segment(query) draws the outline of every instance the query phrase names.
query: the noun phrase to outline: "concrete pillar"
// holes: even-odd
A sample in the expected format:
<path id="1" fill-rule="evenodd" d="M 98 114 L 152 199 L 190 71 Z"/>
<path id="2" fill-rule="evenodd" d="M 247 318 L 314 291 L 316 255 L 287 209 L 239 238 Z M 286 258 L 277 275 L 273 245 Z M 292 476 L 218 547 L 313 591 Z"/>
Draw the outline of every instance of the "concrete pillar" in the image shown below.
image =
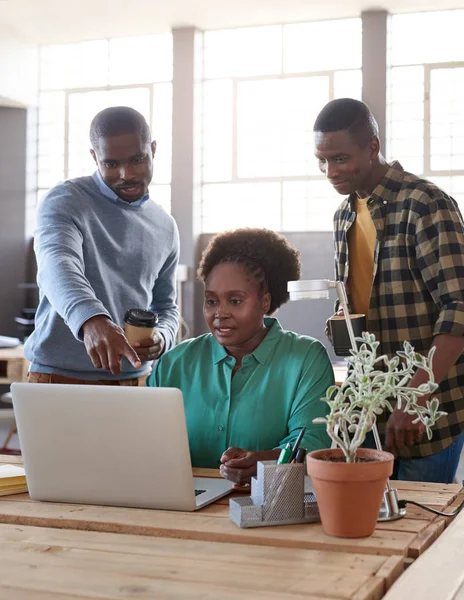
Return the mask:
<path id="1" fill-rule="evenodd" d="M 182 305 L 183 316 L 194 335 L 195 270 L 198 262 L 197 250 L 201 215 L 201 137 L 202 91 L 203 33 L 193 27 L 173 28 L 173 104 L 171 206 L 172 215 L 176 220 L 179 228 L 181 248 L 180 262 L 188 267 L 189 281 L 183 284 Z"/>
<path id="2" fill-rule="evenodd" d="M 387 40 L 388 14 L 385 10 L 370 10 L 361 13 L 362 23 L 362 100 L 369 105 L 378 123 L 383 152 L 385 155 L 386 133 L 386 109 L 387 87 Z"/>

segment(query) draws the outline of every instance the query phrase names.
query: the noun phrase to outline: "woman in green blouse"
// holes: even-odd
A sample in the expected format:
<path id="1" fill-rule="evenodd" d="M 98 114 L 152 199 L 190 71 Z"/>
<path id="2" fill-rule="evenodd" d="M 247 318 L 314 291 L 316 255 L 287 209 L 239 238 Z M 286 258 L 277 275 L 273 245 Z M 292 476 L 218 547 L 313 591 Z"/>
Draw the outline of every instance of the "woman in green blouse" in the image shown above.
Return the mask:
<path id="1" fill-rule="evenodd" d="M 183 342 L 162 356 L 147 381 L 148 386 L 177 387 L 183 392 L 192 463 L 196 467 L 220 468 L 223 476 L 239 484 L 247 483 L 255 473 L 257 460 L 274 460 L 288 442 L 294 443 L 303 426 L 307 427 L 301 446 L 310 451 L 331 446 L 324 425 L 313 425 L 313 418 L 326 415 L 328 406 L 320 399 L 334 382 L 333 370 L 325 348 L 320 342 L 310 337 L 283 330 L 277 319 L 269 317 L 288 299 L 287 282 L 300 278 L 299 252 L 281 235 L 266 229 L 240 229 L 215 235 L 203 254 L 197 273 L 205 288 L 203 314 L 211 333 Z"/>

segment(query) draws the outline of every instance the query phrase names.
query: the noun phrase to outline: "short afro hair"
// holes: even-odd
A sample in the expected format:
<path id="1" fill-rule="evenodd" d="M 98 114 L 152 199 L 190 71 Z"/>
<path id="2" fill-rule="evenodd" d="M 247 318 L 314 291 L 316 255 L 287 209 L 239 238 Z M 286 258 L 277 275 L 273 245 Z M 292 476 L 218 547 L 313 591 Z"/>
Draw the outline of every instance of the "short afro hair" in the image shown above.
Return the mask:
<path id="1" fill-rule="evenodd" d="M 347 131 L 351 136 L 359 145 L 364 146 L 374 137 L 379 137 L 379 132 L 378 125 L 371 111 L 367 105 L 361 101 L 350 98 L 340 98 L 327 103 L 316 119 L 313 129 L 316 132 L 327 133 L 341 131 Z"/>
<path id="2" fill-rule="evenodd" d="M 133 133 L 138 133 L 144 142 L 151 143 L 151 135 L 149 126 L 143 115 L 134 109 L 126 106 L 116 106 L 107 108 L 98 113 L 92 120 L 90 128 L 90 139 L 93 149 L 97 148 L 100 139 L 103 138 Z"/>
<path id="3" fill-rule="evenodd" d="M 268 314 L 272 314 L 290 298 L 287 289 L 287 282 L 300 279 L 301 273 L 300 252 L 295 248 L 281 235 L 271 230 L 260 228 L 243 228 L 232 231 L 225 231 L 214 236 L 210 241 L 202 256 L 197 273 L 199 278 L 204 284 L 214 268 L 219 264 L 230 263 L 242 265 L 249 274 L 253 276 L 259 281 L 264 292 L 268 291 L 271 296 L 271 302 Z"/>

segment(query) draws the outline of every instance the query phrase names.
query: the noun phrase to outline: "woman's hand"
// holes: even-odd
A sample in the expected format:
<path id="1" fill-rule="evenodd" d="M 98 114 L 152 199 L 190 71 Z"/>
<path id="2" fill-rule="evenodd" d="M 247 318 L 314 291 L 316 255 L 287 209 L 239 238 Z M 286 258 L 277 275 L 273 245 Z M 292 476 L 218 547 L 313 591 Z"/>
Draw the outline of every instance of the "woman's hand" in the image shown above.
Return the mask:
<path id="1" fill-rule="evenodd" d="M 256 475 L 258 457 L 258 453 L 254 452 L 250 452 L 244 449 L 233 447 L 227 449 L 221 457 L 220 474 L 226 479 L 241 486 L 250 483 L 252 477 Z"/>
<path id="2" fill-rule="evenodd" d="M 256 475 L 258 461 L 267 460 L 274 460 L 278 458 L 281 450 L 273 450 L 265 452 L 251 452 L 245 449 L 234 447 L 229 447 L 223 454 L 220 460 L 221 461 L 220 472 L 223 477 L 239 486 L 243 486 L 250 483 L 252 477 Z"/>

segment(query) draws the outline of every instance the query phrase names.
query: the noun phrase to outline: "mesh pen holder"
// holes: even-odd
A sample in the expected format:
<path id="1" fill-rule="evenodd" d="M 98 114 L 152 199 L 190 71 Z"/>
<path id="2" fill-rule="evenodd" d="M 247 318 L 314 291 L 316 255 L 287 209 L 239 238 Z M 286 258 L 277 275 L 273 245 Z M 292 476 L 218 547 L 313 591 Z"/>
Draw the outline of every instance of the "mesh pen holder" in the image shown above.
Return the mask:
<path id="1" fill-rule="evenodd" d="M 320 521 L 320 517 L 315 495 L 311 493 L 305 493 L 305 463 L 279 464 L 274 461 L 263 461 L 257 463 L 257 477 L 252 479 L 251 486 L 251 496 L 230 499 L 230 505 L 229 516 L 236 525 L 242 528 L 308 523 Z"/>

